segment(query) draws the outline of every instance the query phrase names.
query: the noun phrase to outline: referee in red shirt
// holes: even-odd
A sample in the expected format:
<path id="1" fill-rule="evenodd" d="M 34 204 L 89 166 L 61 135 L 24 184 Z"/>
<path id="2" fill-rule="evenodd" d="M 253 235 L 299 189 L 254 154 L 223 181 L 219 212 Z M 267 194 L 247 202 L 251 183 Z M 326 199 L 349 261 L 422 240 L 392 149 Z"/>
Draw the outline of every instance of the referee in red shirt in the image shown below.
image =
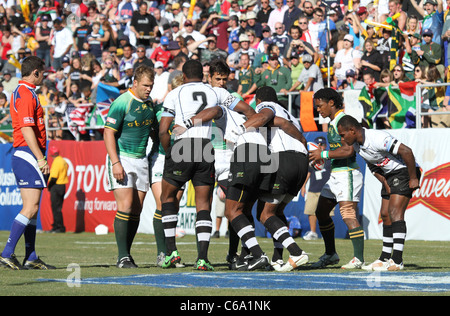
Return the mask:
<path id="1" fill-rule="evenodd" d="M 17 184 L 20 190 L 23 203 L 23 207 L 21 211 L 16 217 L 12 225 L 9 238 L 3 251 L 0 256 L 0 264 L 13 270 L 30 269 L 54 269 L 54 267 L 46 264 L 38 257 L 35 251 L 36 229 L 36 224 L 42 190 L 46 187 L 49 173 L 49 166 L 45 157 L 46 147 L 46 134 L 43 109 L 40 104 L 35 90 L 42 82 L 44 78 L 45 61 L 35 56 L 30 56 L 23 60 L 21 68 L 22 79 L 12 94 L 10 110 L 13 128 L 13 145 L 12 168 L 15 175 Z M 25 241 L 25 257 L 21 266 L 14 253 L 17 243 L 23 234 Z"/>

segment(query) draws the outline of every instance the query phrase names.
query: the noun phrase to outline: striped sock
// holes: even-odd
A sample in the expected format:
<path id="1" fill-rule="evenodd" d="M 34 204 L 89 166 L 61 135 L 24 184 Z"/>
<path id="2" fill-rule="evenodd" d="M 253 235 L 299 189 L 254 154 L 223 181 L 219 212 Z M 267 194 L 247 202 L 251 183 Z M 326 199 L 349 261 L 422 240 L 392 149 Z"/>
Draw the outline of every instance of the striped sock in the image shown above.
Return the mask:
<path id="1" fill-rule="evenodd" d="M 140 215 L 133 215 L 128 213 L 117 211 L 116 216 L 114 222 L 114 228 L 117 246 L 118 246 L 118 258 L 119 260 L 130 255 L 131 247 L 139 225 L 140 219 Z"/>
<path id="2" fill-rule="evenodd" d="M 403 262 L 403 258 L 402 258 L 404 246 L 406 235 L 407 230 L 405 221 L 397 221 L 392 223 L 393 245 L 393 252 L 392 257 L 393 261 L 397 264 L 399 264 Z"/>
<path id="3" fill-rule="evenodd" d="M 328 255 L 332 255 L 336 253 L 335 242 L 335 228 L 334 223 L 331 217 L 327 218 L 329 219 L 323 220 L 319 220 L 319 228 L 325 243 L 325 253 Z"/>
<path id="4" fill-rule="evenodd" d="M 196 232 L 198 247 L 198 259 L 203 259 L 207 261 L 207 257 L 210 241 L 212 229 L 212 221 L 210 211 L 206 210 L 202 210 L 197 213 L 196 224 Z"/>
<path id="5" fill-rule="evenodd" d="M 241 214 L 234 219 L 231 223 L 238 235 L 241 240 L 241 243 L 247 247 L 254 257 L 259 258 L 263 253 L 263 252 L 258 243 L 255 236 L 254 229 L 250 222 L 245 215 Z"/>
<path id="6" fill-rule="evenodd" d="M 358 258 L 361 262 L 364 262 L 364 233 L 363 228 L 360 226 L 350 230 L 349 231 L 349 235 L 353 245 L 354 251 L 354 257 Z"/>
<path id="7" fill-rule="evenodd" d="M 379 258 L 379 260 L 384 261 L 390 259 L 391 257 L 393 247 L 393 243 L 392 226 L 390 225 L 383 225 L 383 245 L 382 252 Z"/>
<path id="8" fill-rule="evenodd" d="M 178 211 L 176 205 L 172 202 L 167 203 L 162 203 L 162 221 L 164 229 L 165 240 L 166 244 L 166 251 L 167 249 L 166 255 L 171 255 L 173 251 L 177 251 L 175 238 L 176 234 L 176 230 L 178 219 Z"/>
<path id="9" fill-rule="evenodd" d="M 283 247 L 287 249 L 291 255 L 296 256 L 301 256 L 302 252 L 301 248 L 296 244 L 294 240 L 289 233 L 288 227 L 284 224 L 282 220 L 276 216 L 271 216 L 265 221 L 264 225 L 269 231 L 272 235 L 274 239 L 281 243 Z"/>

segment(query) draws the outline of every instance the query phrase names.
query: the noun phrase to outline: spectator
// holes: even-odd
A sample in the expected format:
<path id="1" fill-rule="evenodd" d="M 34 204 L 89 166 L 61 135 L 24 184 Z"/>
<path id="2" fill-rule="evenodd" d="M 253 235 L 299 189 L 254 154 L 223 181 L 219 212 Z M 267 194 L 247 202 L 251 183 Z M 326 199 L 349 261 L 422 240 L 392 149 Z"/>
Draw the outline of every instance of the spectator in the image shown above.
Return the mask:
<path id="1" fill-rule="evenodd" d="M 314 8 L 314 4 L 312 1 L 308 0 L 307 0 L 303 2 L 303 7 L 299 9 L 303 10 L 302 11 L 301 17 L 305 17 L 308 22 L 313 18 Z"/>
<path id="2" fill-rule="evenodd" d="M 361 81 L 357 80 L 357 76 L 355 71 L 351 69 L 348 69 L 346 73 L 346 80 L 344 83 L 344 89 L 348 90 L 352 89 L 353 90 L 362 90 L 365 85 L 365 83 Z M 388 81 L 391 82 L 392 80 Z"/>
<path id="3" fill-rule="evenodd" d="M 300 74 L 296 81 L 289 90 L 289 92 L 295 91 L 298 86 L 301 86 L 301 91 L 313 91 L 315 92 L 324 87 L 322 74 L 318 66 L 313 63 L 313 56 L 306 54 L 302 56 L 304 68 Z"/>
<path id="4" fill-rule="evenodd" d="M 163 103 L 166 96 L 169 91 L 168 89 L 169 77 L 169 72 L 165 71 L 162 62 L 158 62 L 156 63 L 155 64 L 155 74 L 154 85 L 152 90 L 150 94 L 151 99 L 157 104 L 161 104 Z"/>
<path id="5" fill-rule="evenodd" d="M 277 97 L 281 105 L 286 109 L 288 109 L 288 99 L 287 94 L 288 90 L 292 85 L 292 81 L 289 69 L 285 67 L 280 66 L 279 60 L 279 56 L 273 53 L 269 55 L 268 67 L 261 75 L 261 79 L 258 83 L 258 87 L 266 86 L 270 86 L 275 89 L 276 93 L 281 93 L 285 94 Z"/>
<path id="6" fill-rule="evenodd" d="M 73 45 L 72 33 L 66 28 L 64 26 L 61 20 L 58 19 L 53 22 L 54 24 L 54 28 L 52 34 L 52 43 L 51 41 L 52 46 L 51 50 L 52 64 L 53 69 L 55 70 L 60 68 L 62 64 L 62 58 L 68 54 Z"/>
<path id="7" fill-rule="evenodd" d="M 285 33 L 285 28 L 282 22 L 276 22 L 275 25 L 275 32 L 272 37 L 274 43 L 279 47 L 280 51 L 280 56 L 283 56 L 285 52 L 287 49 L 289 42 L 289 38 L 286 32 Z"/>
<path id="8" fill-rule="evenodd" d="M 282 23 L 284 24 L 285 29 L 289 29 L 300 16 L 302 12 L 297 6 L 295 3 L 295 0 L 286 0 L 286 2 L 288 9 L 285 11 Z"/>
<path id="9" fill-rule="evenodd" d="M 143 1 L 139 6 L 139 11 L 134 11 L 132 17 L 130 25 L 130 29 L 136 37 L 138 45 L 150 46 L 150 38 L 156 37 L 159 30 L 158 24 L 154 16 L 147 12 L 148 7 L 147 2 Z"/>
<path id="10" fill-rule="evenodd" d="M 324 13 L 321 8 L 315 8 L 313 12 L 313 18 L 309 21 L 308 28 L 309 31 L 311 35 L 311 39 L 313 46 L 316 51 L 319 51 L 320 42 L 319 40 L 319 36 L 326 28 L 326 24 L 324 20 Z"/>
<path id="11" fill-rule="evenodd" d="M 269 18 L 267 24 L 271 29 L 272 33 L 276 32 L 276 23 L 278 22 L 283 23 L 284 15 L 286 11 L 287 9 L 288 11 L 288 6 L 284 5 L 283 4 L 283 0 L 275 0 L 275 6 L 276 8 L 270 13 Z"/>
<path id="12" fill-rule="evenodd" d="M 210 34 L 206 39 L 190 44 L 188 48 L 190 52 L 197 53 L 200 57 L 200 62 L 211 61 L 214 59 L 219 58 L 226 60 L 228 55 L 226 51 L 218 48 L 217 45 L 217 39 L 214 34 Z M 198 46 L 205 42 L 209 43 L 205 49 Z"/>
<path id="13" fill-rule="evenodd" d="M 246 29 L 253 31 L 255 34 L 256 38 L 261 38 L 262 36 L 262 27 L 261 23 L 258 22 L 257 19 L 256 13 L 253 11 L 251 11 L 246 13 L 248 28 Z"/>
<path id="14" fill-rule="evenodd" d="M 154 67 L 154 63 L 150 59 L 146 57 L 146 50 L 144 45 L 139 45 L 137 48 L 136 52 L 137 54 L 137 58 L 133 66 L 134 70 L 141 65 L 146 65 L 153 68 Z"/>
<path id="15" fill-rule="evenodd" d="M 44 60 L 46 64 L 46 68 L 51 66 L 50 59 L 50 36 L 52 29 L 49 25 L 50 17 L 47 15 L 43 15 L 40 20 L 41 21 L 40 26 L 36 27 L 36 39 L 39 43 L 39 47 L 36 52 L 36 56 Z"/>
<path id="16" fill-rule="evenodd" d="M 134 64 L 137 58 L 133 56 L 133 46 L 130 44 L 126 44 L 123 49 L 123 57 L 122 57 L 119 62 L 117 56 L 116 59 L 117 64 L 118 62 L 118 66 L 120 73 L 120 77 L 124 75 L 125 74 L 124 69 L 124 67 L 127 63 Z"/>
<path id="17" fill-rule="evenodd" d="M 249 95 L 254 93 L 257 88 L 257 83 L 259 79 L 259 75 L 256 73 L 254 68 L 250 67 L 250 58 L 248 54 L 244 53 L 240 57 L 240 63 L 239 63 L 241 67 L 238 74 L 238 78 L 239 83 L 238 87 L 237 92 L 244 99 Z"/>
<path id="18" fill-rule="evenodd" d="M 236 15 L 234 16 L 230 16 L 228 23 L 229 28 L 226 30 L 229 30 L 228 39 L 228 47 L 227 51 L 229 55 L 230 54 L 234 52 L 234 49 L 232 43 L 232 39 L 234 38 L 238 38 L 239 34 L 239 19 Z"/>
<path id="19" fill-rule="evenodd" d="M 372 72 L 376 81 L 380 81 L 380 74 L 383 67 L 383 61 L 382 57 L 379 52 L 375 49 L 375 45 L 371 39 L 367 39 L 364 44 L 365 50 L 361 58 L 360 69 L 362 73 Z"/>
<path id="20" fill-rule="evenodd" d="M 63 233 L 67 230 L 64 225 L 63 218 L 62 209 L 64 200 L 64 196 L 66 191 L 66 186 L 69 182 L 68 177 L 68 165 L 65 161 L 60 155 L 59 150 L 55 146 L 51 146 L 48 151 L 48 155 L 52 157 L 53 161 L 50 170 L 50 174 L 47 187 L 50 192 L 51 200 L 51 205 L 53 217 L 53 221 L 52 228 L 51 232 L 56 233 Z"/>
<path id="21" fill-rule="evenodd" d="M 228 46 L 228 35 L 227 31 L 228 27 L 228 16 L 226 20 L 220 20 L 220 16 L 216 14 L 211 14 L 208 19 L 203 25 L 199 32 L 207 37 L 213 34 L 216 38 L 216 44 L 217 48 L 223 51 L 226 51 Z M 195 40 L 195 38 L 197 37 L 193 36 Z"/>
<path id="22" fill-rule="evenodd" d="M 433 42 L 442 45 L 441 37 L 444 21 L 443 17 L 444 13 L 442 0 L 424 0 L 424 8 L 419 7 L 419 5 L 414 1 L 410 2 L 423 18 L 422 27 L 424 31 L 429 30 L 433 36 L 432 39 Z M 423 45 L 425 42 L 423 40 Z"/>
<path id="23" fill-rule="evenodd" d="M 259 22 L 262 26 L 263 27 L 267 26 L 270 14 L 273 10 L 269 3 L 269 0 L 261 0 L 261 7 L 257 14 L 257 22 Z"/>
<path id="24" fill-rule="evenodd" d="M 334 86 L 340 86 L 342 82 L 345 78 L 346 71 L 350 69 L 356 71 L 356 67 L 360 62 L 361 57 L 361 53 L 353 48 L 354 37 L 348 33 L 344 38 L 343 48 L 337 52 L 336 56 L 334 60 L 334 64 L 333 66 L 335 74 L 335 81 Z"/>
<path id="25" fill-rule="evenodd" d="M 239 58 L 242 53 L 246 53 L 249 55 L 250 61 L 250 65 L 252 65 L 257 53 L 256 49 L 251 48 L 250 45 L 250 40 L 247 34 L 241 34 L 239 37 L 240 48 L 238 52 L 237 51 Z"/>

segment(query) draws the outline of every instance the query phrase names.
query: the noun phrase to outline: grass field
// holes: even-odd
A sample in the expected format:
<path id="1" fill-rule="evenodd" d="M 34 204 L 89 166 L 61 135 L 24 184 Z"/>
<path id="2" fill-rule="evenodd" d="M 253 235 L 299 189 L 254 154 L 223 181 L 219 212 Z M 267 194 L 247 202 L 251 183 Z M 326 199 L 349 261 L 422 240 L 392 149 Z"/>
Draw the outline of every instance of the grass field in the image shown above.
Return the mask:
<path id="1" fill-rule="evenodd" d="M 450 295 L 450 248 L 448 242 L 422 241 L 407 241 L 404 254 L 405 268 L 402 272 L 371 273 L 364 271 L 351 272 L 343 271 L 337 266 L 328 269 L 316 270 L 305 268 L 290 273 L 260 272 L 236 272 L 228 270 L 225 258 L 228 247 L 228 238 L 213 239 L 210 246 L 209 257 L 215 268 L 215 272 L 198 272 L 191 269 L 197 254 L 194 235 L 177 239 L 178 248 L 186 268 L 165 270 L 155 266 L 156 248 L 154 235 L 138 234 L 131 254 L 140 268 L 128 270 L 116 268 L 116 247 L 114 234 L 99 236 L 92 233 L 75 233 L 58 234 L 40 233 L 37 237 L 37 250 L 39 256 L 46 262 L 56 266 L 58 270 L 44 271 L 13 271 L 6 269 L 0 269 L 0 295 L 5 296 L 39 295 L 48 296 L 60 295 L 81 296 L 138 296 L 142 295 L 159 296 L 171 295 L 176 296 L 280 296 L 303 295 L 387 295 Z M 311 261 L 316 261 L 324 253 L 323 240 L 307 241 L 296 239 L 299 244 L 309 255 Z M 365 260 L 370 263 L 377 258 L 381 250 L 381 240 L 368 240 L 365 244 Z M 348 262 L 352 256 L 351 240 L 337 239 L 337 248 L 342 264 Z M 263 249 L 270 257 L 272 253 L 272 239 L 258 238 Z M 19 260 L 23 261 L 24 243 L 22 238 L 15 252 Z M 0 250 L 4 246 L 10 232 L 0 230 Z M 67 283 L 67 280 L 77 280 L 81 277 L 81 284 Z M 285 260 L 289 256 L 285 250 Z"/>

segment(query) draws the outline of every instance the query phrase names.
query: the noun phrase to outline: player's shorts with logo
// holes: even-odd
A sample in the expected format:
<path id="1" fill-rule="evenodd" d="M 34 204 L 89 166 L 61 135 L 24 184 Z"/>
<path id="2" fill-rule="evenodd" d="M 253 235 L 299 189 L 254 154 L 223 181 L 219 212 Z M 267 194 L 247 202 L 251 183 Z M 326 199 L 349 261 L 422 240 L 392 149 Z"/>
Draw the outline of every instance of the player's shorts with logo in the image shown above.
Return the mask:
<path id="1" fill-rule="evenodd" d="M 37 160 L 31 150 L 28 146 L 20 146 L 13 149 L 13 153 L 11 162 L 12 166 L 13 172 L 15 176 L 18 188 L 45 188 L 47 185 L 48 175 L 44 175 L 39 168 Z M 45 154 L 45 150 L 41 149 L 42 153 Z"/>
<path id="2" fill-rule="evenodd" d="M 228 184 L 227 198 L 238 201 L 243 194 L 242 189 L 247 194 L 253 195 L 253 193 L 257 194 L 261 191 L 269 191 L 272 177 L 275 170 L 271 170 L 271 157 L 269 149 L 264 145 L 249 143 L 239 145 L 234 151 L 231 163 Z M 232 188 L 240 188 L 237 191 Z"/>
<path id="3" fill-rule="evenodd" d="M 125 172 L 125 176 L 123 181 L 119 182 L 114 178 L 113 174 L 111 161 L 108 155 L 107 165 L 108 177 L 109 189 L 111 190 L 123 188 L 131 188 L 135 189 L 139 191 L 146 192 L 149 190 L 149 171 L 148 160 L 146 156 L 139 158 L 135 158 L 124 156 L 119 156 L 120 162 Z"/>
<path id="4" fill-rule="evenodd" d="M 308 160 L 306 155 L 302 153 L 294 151 L 282 151 L 284 152 L 272 153 L 272 159 L 278 159 L 278 168 L 272 179 L 271 194 L 279 195 L 282 194 L 288 194 L 294 197 L 298 194 L 306 179 L 308 172 Z"/>
<path id="5" fill-rule="evenodd" d="M 334 199 L 338 202 L 344 201 L 359 202 L 361 195 L 363 183 L 363 176 L 361 172 L 357 169 L 353 169 L 351 170 L 346 170 L 331 172 L 330 178 L 324 186 L 321 192 L 322 196 L 330 199 Z"/>
<path id="6" fill-rule="evenodd" d="M 154 183 L 161 182 L 162 180 L 164 168 L 165 155 L 158 152 L 154 152 L 149 158 L 150 173 L 149 171 L 150 179 L 150 186 Z"/>
<path id="7" fill-rule="evenodd" d="M 169 148 L 169 153 L 166 153 L 165 160 L 163 179 L 171 184 L 181 188 L 184 184 L 190 180 L 194 186 L 210 185 L 214 185 L 215 181 L 214 153 L 214 149 L 210 140 L 203 138 L 183 138 L 175 141 L 173 145 Z"/>
<path id="8" fill-rule="evenodd" d="M 413 191 L 409 187 L 409 182 L 410 178 L 407 168 L 402 168 L 388 173 L 384 175 L 390 188 L 390 195 L 396 194 L 397 195 L 402 195 L 411 198 Z M 420 168 L 416 166 L 416 175 L 420 183 L 421 173 Z"/>

